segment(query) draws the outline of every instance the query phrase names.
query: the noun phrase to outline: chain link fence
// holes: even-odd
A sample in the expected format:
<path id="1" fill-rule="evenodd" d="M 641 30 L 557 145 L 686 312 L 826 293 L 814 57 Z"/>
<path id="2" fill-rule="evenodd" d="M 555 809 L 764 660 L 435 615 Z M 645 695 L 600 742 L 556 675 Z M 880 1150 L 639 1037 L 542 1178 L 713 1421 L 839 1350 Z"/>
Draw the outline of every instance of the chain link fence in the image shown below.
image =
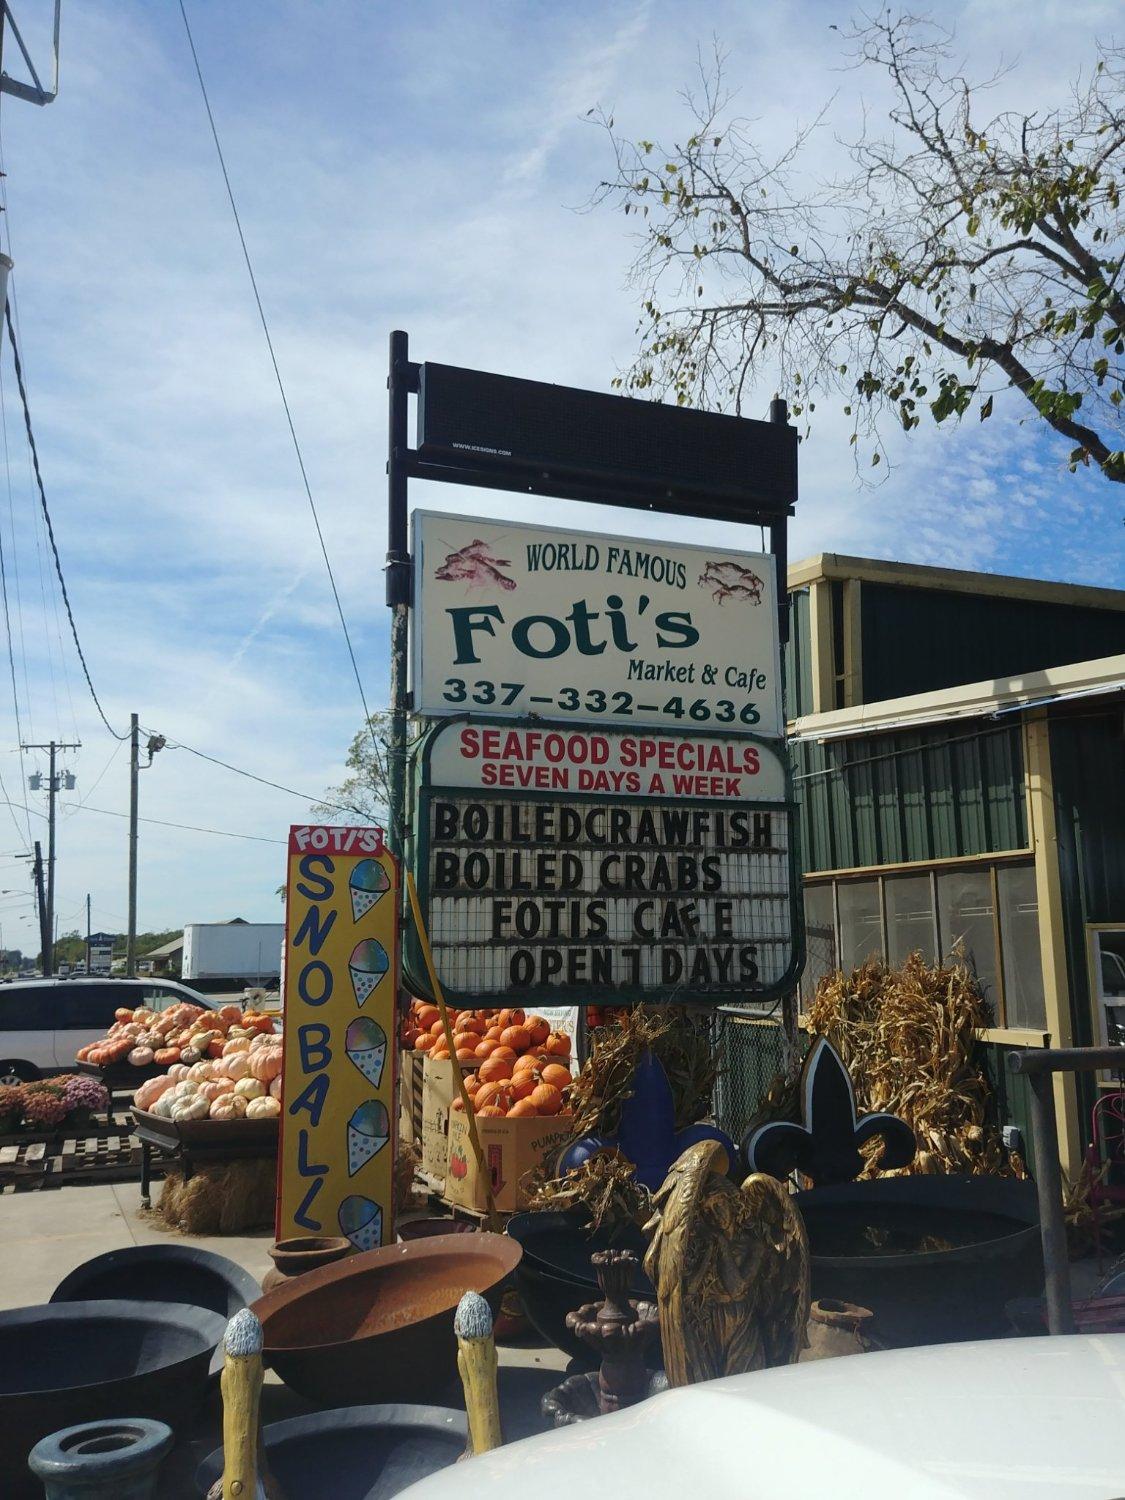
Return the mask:
<path id="1" fill-rule="evenodd" d="M 715 1122 L 738 1142 L 757 1112 L 770 1084 L 783 1067 L 786 1055 L 786 1043 L 780 1006 L 775 1010 L 761 1010 L 750 1007 L 721 1007 L 713 1019 L 713 1045 L 719 1073 L 714 1096 Z M 796 1043 L 801 1056 L 807 1047 L 807 1037 L 799 1031 Z"/>

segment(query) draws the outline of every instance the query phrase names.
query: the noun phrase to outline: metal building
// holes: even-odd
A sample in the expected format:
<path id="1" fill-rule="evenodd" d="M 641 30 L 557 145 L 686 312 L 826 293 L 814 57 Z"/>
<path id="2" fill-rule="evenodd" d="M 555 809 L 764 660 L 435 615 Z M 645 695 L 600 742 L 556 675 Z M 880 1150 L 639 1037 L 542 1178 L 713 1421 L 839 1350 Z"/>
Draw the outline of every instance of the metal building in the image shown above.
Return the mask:
<path id="1" fill-rule="evenodd" d="M 806 999 L 825 970 L 851 967 L 876 952 L 896 963 L 917 948 L 930 960 L 946 956 L 958 940 L 975 966 L 993 1010 L 993 1024 L 982 1040 L 1004 1119 L 1028 1133 L 1022 1080 L 1010 1081 L 1001 1063 L 1009 1047 L 1078 1045 L 1117 1039 L 1115 1008 L 1125 1021 L 1125 592 L 824 554 L 789 568 L 792 632 L 787 661 L 787 710 L 799 806 L 808 954 L 800 995 Z M 1094 1081 L 1057 1080 L 1061 1160 L 1071 1174 L 1080 1166 Z"/>

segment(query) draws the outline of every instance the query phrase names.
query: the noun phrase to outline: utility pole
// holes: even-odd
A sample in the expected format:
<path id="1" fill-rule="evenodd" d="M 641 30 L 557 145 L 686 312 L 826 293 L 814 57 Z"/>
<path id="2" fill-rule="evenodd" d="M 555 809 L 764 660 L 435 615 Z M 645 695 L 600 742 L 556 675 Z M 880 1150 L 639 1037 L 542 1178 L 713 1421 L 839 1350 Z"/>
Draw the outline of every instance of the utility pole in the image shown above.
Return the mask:
<path id="1" fill-rule="evenodd" d="M 42 956 L 43 973 L 45 977 L 53 971 L 53 955 L 50 950 L 49 931 L 47 921 L 43 874 L 43 862 L 41 844 L 37 839 L 34 845 L 35 856 L 34 861 L 34 877 L 36 889 Z"/>
<path id="2" fill-rule="evenodd" d="M 148 762 L 143 768 L 140 763 L 139 724 L 138 715 L 134 712 L 131 716 L 130 737 L 130 809 L 127 948 L 126 953 L 126 977 L 136 978 L 137 876 L 138 834 L 139 771 L 151 767 L 154 754 L 165 746 L 165 738 L 158 735 L 150 736 L 147 743 Z"/>
<path id="3" fill-rule="evenodd" d="M 75 782 L 71 773 L 57 774 L 57 753 L 61 751 L 81 749 L 81 743 L 52 742 L 42 744 L 22 744 L 23 751 L 44 750 L 49 751 L 49 773 L 47 787 L 49 800 L 48 823 L 47 883 L 45 906 L 45 920 L 46 930 L 49 940 L 54 930 L 56 842 L 56 795 L 63 785 L 69 790 L 73 789 Z M 54 958 L 53 945 L 50 941 L 44 953 L 44 976 L 54 973 Z M 42 777 L 38 772 L 29 777 L 29 788 L 34 791 L 41 790 Z"/>
<path id="4" fill-rule="evenodd" d="M 91 961 L 91 898 L 88 892 L 86 898 L 86 943 L 85 947 L 86 973 L 88 977 L 91 971 L 90 967 Z"/>
<path id="5" fill-rule="evenodd" d="M 128 919 L 126 961 L 126 977 L 134 979 L 136 962 L 136 920 L 138 829 L 139 761 L 139 732 L 138 715 L 134 712 L 131 716 L 130 739 L 130 808 L 128 886 Z"/>

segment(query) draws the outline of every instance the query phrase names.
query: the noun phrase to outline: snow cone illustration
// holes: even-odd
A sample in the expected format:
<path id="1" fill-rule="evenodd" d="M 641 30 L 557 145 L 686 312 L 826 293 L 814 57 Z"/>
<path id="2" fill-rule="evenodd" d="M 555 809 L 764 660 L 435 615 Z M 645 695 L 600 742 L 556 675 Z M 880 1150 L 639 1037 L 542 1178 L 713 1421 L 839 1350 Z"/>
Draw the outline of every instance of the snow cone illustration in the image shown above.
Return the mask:
<path id="1" fill-rule="evenodd" d="M 367 1251 L 379 1248 L 382 1238 L 382 1210 L 380 1206 L 362 1195 L 349 1195 L 339 1204 L 338 1221 L 341 1233 L 360 1251 Z"/>
<path id="2" fill-rule="evenodd" d="M 382 864 L 373 859 L 365 859 L 355 865 L 349 879 L 349 891 L 354 924 L 378 903 L 389 887 L 389 878 Z"/>
<path id="3" fill-rule="evenodd" d="M 382 1027 L 371 1018 L 361 1016 L 351 1021 L 346 1029 L 345 1040 L 345 1051 L 348 1058 L 371 1083 L 375 1088 L 379 1088 L 385 1063 L 387 1044 L 387 1037 Z"/>
<path id="4" fill-rule="evenodd" d="M 382 1149 L 389 1141 L 390 1125 L 387 1109 L 380 1101 L 372 1099 L 365 1102 L 357 1107 L 348 1123 L 347 1132 L 349 1176 L 353 1175 Z"/>
<path id="5" fill-rule="evenodd" d="M 361 1008 L 386 975 L 390 967 L 387 953 L 381 944 L 373 939 L 365 939 L 356 945 L 349 958 L 349 970 L 357 1004 Z"/>

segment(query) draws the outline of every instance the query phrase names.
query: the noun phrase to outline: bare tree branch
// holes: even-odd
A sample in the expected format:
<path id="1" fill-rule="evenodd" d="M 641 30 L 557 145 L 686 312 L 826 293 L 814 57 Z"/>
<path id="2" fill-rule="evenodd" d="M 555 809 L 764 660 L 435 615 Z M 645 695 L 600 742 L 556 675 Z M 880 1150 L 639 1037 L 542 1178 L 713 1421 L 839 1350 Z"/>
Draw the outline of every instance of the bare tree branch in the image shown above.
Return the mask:
<path id="1" fill-rule="evenodd" d="M 879 461 L 879 423 L 890 415 L 909 432 L 929 413 L 937 423 L 975 409 L 988 418 L 997 389 L 1015 390 L 1071 447 L 1068 463 L 1096 464 L 1108 479 L 1125 482 L 1125 294 L 1125 233 L 1118 176 L 1125 161 L 1125 52 L 1104 46 L 1065 104 L 1049 114 L 998 113 L 979 121 L 982 102 L 1003 74 L 973 85 L 954 63 L 951 38 L 925 19 L 882 12 L 848 32 L 852 65 L 885 73 L 894 99 L 881 136 L 866 121 L 857 139 L 842 143 L 852 167 L 828 182 L 813 181 L 803 167 L 810 138 L 823 126 L 827 109 L 778 156 L 765 156 L 748 122 L 730 117 L 719 58 L 694 92 L 685 94 L 693 129 L 682 147 L 625 139 L 603 113 L 616 167 L 593 201 L 614 204 L 639 222 L 639 244 L 631 275 L 642 305 L 639 357 L 617 383 L 629 391 L 739 412 L 758 375 L 768 373 L 807 423 L 824 393 L 839 396 L 852 423 L 851 443 L 870 435 Z"/>

